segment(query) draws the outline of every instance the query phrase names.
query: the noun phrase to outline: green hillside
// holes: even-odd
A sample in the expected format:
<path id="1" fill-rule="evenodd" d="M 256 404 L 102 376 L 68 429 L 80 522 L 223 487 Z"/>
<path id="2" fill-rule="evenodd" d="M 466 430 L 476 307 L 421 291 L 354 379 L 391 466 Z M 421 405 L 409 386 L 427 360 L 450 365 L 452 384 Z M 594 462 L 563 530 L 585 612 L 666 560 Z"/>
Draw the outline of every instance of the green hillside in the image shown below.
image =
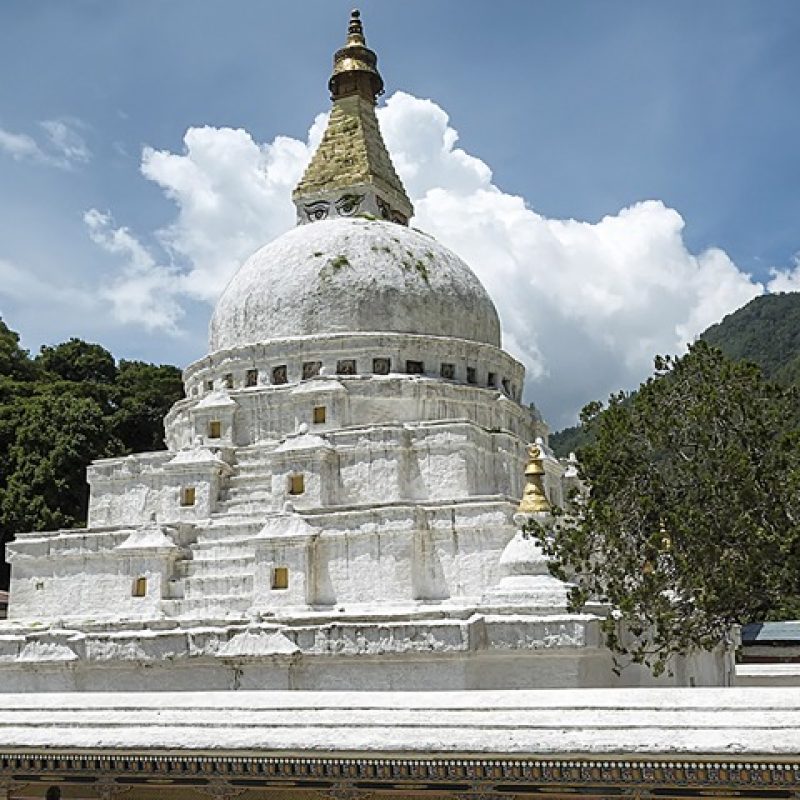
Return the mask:
<path id="1" fill-rule="evenodd" d="M 698 337 L 722 350 L 729 358 L 750 360 L 760 366 L 766 377 L 779 383 L 800 385 L 800 293 L 778 293 L 758 296 L 744 306 L 710 327 Z M 566 428 L 550 436 L 550 445 L 558 456 L 565 457 L 587 443 L 586 434 L 579 425 Z"/>
<path id="2" fill-rule="evenodd" d="M 767 378 L 783 383 L 797 383 L 800 378 L 800 293 L 783 293 L 758 296 L 743 307 L 709 328 L 699 337 L 719 348 L 729 357 L 737 359 L 746 359 L 759 365 Z"/>

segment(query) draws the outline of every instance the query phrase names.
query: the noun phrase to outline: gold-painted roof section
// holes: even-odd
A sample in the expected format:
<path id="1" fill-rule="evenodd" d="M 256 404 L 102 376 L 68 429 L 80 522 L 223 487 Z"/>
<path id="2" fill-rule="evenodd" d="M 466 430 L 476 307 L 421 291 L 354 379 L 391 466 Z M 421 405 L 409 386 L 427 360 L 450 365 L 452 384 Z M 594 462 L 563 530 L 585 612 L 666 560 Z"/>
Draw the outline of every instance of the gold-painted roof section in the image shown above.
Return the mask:
<path id="1" fill-rule="evenodd" d="M 335 101 L 323 139 L 293 194 L 295 198 L 332 190 L 357 186 L 372 185 L 378 190 L 389 195 L 394 204 L 411 216 L 411 205 L 400 179 L 395 170 L 381 135 L 374 109 L 357 94 Z"/>

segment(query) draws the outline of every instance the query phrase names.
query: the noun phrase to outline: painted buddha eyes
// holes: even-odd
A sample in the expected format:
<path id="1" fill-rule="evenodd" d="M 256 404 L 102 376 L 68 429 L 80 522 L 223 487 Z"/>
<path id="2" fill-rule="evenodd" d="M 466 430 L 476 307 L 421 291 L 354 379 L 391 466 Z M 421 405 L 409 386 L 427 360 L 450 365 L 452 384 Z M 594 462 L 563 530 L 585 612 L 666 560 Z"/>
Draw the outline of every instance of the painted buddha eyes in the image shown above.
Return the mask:
<path id="1" fill-rule="evenodd" d="M 324 219 L 328 216 L 330 203 L 326 201 L 318 201 L 304 206 L 304 210 L 309 221 L 318 221 Z"/>
<path id="2" fill-rule="evenodd" d="M 364 195 L 348 194 L 342 196 L 335 204 L 337 210 L 340 216 L 351 216 L 357 211 L 360 206 Z"/>
<path id="3" fill-rule="evenodd" d="M 320 200 L 304 205 L 303 209 L 309 222 L 324 220 L 329 217 L 332 205 L 334 207 L 338 216 L 352 216 L 360 208 L 364 195 L 350 194 L 346 194 L 333 203 L 326 200 Z"/>

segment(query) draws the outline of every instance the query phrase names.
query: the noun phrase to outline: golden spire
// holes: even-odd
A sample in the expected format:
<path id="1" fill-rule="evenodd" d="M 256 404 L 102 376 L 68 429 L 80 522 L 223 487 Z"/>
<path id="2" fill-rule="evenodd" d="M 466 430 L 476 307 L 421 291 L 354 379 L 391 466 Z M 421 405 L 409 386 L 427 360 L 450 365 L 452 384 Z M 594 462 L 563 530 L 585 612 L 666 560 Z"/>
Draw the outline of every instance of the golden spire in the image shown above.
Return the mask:
<path id="1" fill-rule="evenodd" d="M 543 452 L 537 443 L 529 447 L 528 452 L 529 460 L 524 472 L 526 481 L 521 501 L 518 508 L 519 513 L 528 514 L 552 511 L 544 489 L 544 480 L 545 470 L 543 464 Z"/>
<path id="2" fill-rule="evenodd" d="M 383 80 L 377 68 L 377 55 L 367 47 L 359 11 L 355 10 L 350 15 L 346 45 L 335 53 L 333 72 L 328 83 L 333 104 L 327 127 L 319 146 L 293 194 L 299 224 L 343 216 L 368 215 L 406 225 L 413 214 L 413 207 L 395 170 L 382 138 L 375 111 L 378 96 L 383 93 Z"/>
<path id="3" fill-rule="evenodd" d="M 367 47 L 359 11 L 355 8 L 351 13 L 346 46 L 335 53 L 333 73 L 329 81 L 331 99 L 335 101 L 343 97 L 357 93 L 374 104 L 383 92 L 384 84 L 377 67 L 377 55 Z"/>

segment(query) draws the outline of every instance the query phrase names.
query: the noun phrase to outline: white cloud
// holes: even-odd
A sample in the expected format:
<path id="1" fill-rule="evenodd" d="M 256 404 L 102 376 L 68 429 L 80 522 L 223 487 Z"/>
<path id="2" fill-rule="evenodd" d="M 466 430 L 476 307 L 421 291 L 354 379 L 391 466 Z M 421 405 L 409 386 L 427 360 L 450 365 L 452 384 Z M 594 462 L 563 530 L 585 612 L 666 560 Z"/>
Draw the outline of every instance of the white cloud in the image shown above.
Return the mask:
<path id="1" fill-rule="evenodd" d="M 89 162 L 91 155 L 88 147 L 78 129 L 84 127 L 76 120 L 58 119 L 60 120 L 47 120 L 40 123 L 47 134 L 51 148 L 68 164 Z"/>
<path id="2" fill-rule="evenodd" d="M 638 203 L 594 223 L 548 219 L 530 209 L 523 198 L 505 193 L 493 184 L 489 166 L 455 146 L 458 138 L 445 112 L 432 102 L 396 92 L 378 112 L 387 143 L 416 208 L 415 223 L 461 255 L 474 269 L 494 298 L 503 323 L 505 346 L 528 367 L 527 396 L 541 406 L 555 428 L 571 422 L 584 402 L 636 384 L 650 372 L 654 353 L 678 352 L 704 328 L 765 290 L 715 248 L 694 255 L 683 241 L 683 220 L 678 212 L 655 200 Z M 125 255 L 128 265 L 112 290 L 118 317 L 139 318 L 146 326 L 177 330 L 181 312 L 181 296 L 213 302 L 239 264 L 256 248 L 288 229 L 295 220 L 289 196 L 324 129 L 325 115 L 317 117 L 307 143 L 282 136 L 262 145 L 243 129 L 189 128 L 181 154 L 145 148 L 141 164 L 144 176 L 160 185 L 177 206 L 177 217 L 157 235 L 177 269 L 160 267 L 124 227 L 115 229 L 107 216 L 86 219 L 94 238 L 108 250 Z M 776 273 L 770 286 L 800 286 L 800 264 L 790 273 Z"/>
<path id="3" fill-rule="evenodd" d="M 178 219 L 159 233 L 160 240 L 176 260 L 187 265 L 181 284 L 183 292 L 192 297 L 213 302 L 242 261 L 258 247 L 288 229 L 294 223 L 294 212 L 289 197 L 310 156 L 309 145 L 287 137 L 278 137 L 270 144 L 257 144 L 248 132 L 240 129 L 203 127 L 189 129 L 184 137 L 185 153 L 177 154 L 145 148 L 142 160 L 142 173 L 149 179 L 159 184 L 178 207 Z"/>
<path id="4" fill-rule="evenodd" d="M 79 120 L 63 118 L 42 121 L 39 124 L 45 134 L 44 141 L 40 142 L 27 133 L 16 133 L 0 128 L 0 149 L 16 161 L 28 161 L 70 170 L 75 165 L 88 162 L 91 157 L 90 151 L 80 131 L 85 127 Z"/>
<path id="5" fill-rule="evenodd" d="M 162 330 L 176 335 L 179 331 L 179 322 L 185 313 L 178 300 L 180 292 L 180 277 L 176 269 L 159 265 L 146 249 L 127 228 L 114 226 L 114 221 L 110 214 L 91 209 L 83 216 L 91 239 L 106 252 L 120 258 L 123 266 L 121 272 L 102 286 L 99 292 L 99 297 L 111 303 L 113 317 L 120 323 L 140 325 L 148 330 Z"/>
<path id="6" fill-rule="evenodd" d="M 30 136 L 26 134 L 19 134 L 0 128 L 0 149 L 16 160 L 41 160 L 44 155 L 34 139 Z"/>
<path id="7" fill-rule="evenodd" d="M 771 278 L 767 287 L 770 292 L 789 292 L 800 291 L 800 252 L 794 255 L 794 263 L 792 268 L 788 269 L 771 269 Z"/>

